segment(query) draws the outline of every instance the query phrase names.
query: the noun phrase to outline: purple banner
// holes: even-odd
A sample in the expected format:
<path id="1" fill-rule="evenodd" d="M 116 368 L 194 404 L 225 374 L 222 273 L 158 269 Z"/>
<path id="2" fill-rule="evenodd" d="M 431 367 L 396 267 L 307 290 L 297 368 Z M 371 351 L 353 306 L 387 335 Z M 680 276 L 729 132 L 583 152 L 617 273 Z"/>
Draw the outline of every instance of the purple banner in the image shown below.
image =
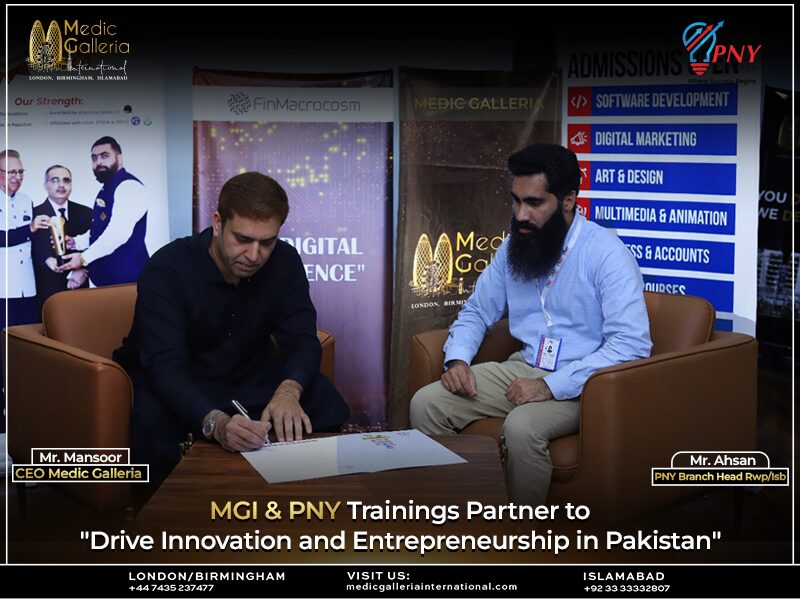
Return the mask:
<path id="1" fill-rule="evenodd" d="M 315 122 L 305 114 L 302 122 L 279 122 L 266 118 L 259 120 L 206 121 L 195 106 L 194 228 L 199 231 L 209 225 L 222 184 L 235 174 L 255 170 L 275 178 L 289 194 L 290 213 L 280 232 L 281 238 L 296 248 L 304 263 L 318 317 L 318 327 L 334 334 L 336 344 L 335 383 L 352 410 L 348 430 L 378 430 L 384 428 L 388 366 L 389 326 L 391 294 L 391 161 L 392 126 L 390 122 Z M 241 88 L 243 96 L 249 87 L 268 87 L 271 75 L 235 73 L 220 79 L 225 86 Z M 350 75 L 338 79 L 326 76 L 317 80 L 307 75 L 293 82 L 295 88 L 339 88 L 356 77 Z M 391 84 L 390 74 L 363 74 L 352 87 L 386 87 Z M 219 73 L 198 72 L 194 83 L 208 84 Z M 291 88 L 290 75 L 275 76 L 275 87 Z"/>

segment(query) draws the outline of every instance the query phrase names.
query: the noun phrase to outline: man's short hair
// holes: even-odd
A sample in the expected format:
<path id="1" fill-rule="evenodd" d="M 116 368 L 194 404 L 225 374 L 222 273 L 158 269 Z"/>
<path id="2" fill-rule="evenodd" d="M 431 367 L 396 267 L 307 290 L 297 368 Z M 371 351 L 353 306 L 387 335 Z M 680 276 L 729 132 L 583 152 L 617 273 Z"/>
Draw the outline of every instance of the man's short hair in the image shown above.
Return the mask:
<path id="1" fill-rule="evenodd" d="M 538 143 L 527 147 L 511 155 L 508 160 L 508 168 L 514 176 L 523 176 L 543 174 L 547 177 L 547 191 L 555 195 L 560 202 L 572 191 L 578 192 L 581 178 L 580 168 L 575 153 L 561 145 L 553 144 Z"/>
<path id="2" fill-rule="evenodd" d="M 289 207 L 287 194 L 277 181 L 267 176 L 257 172 L 248 172 L 233 177 L 224 184 L 220 192 L 217 210 L 220 214 L 222 225 L 235 214 L 241 217 L 261 221 L 278 218 L 282 224 L 288 215 Z"/>
<path id="3" fill-rule="evenodd" d="M 57 168 L 61 168 L 67 170 L 69 173 L 71 178 L 72 174 L 70 169 L 62 165 L 58 164 L 54 164 L 46 169 L 44 178 L 45 182 L 49 179 L 49 175 L 50 171 Z"/>
<path id="4" fill-rule="evenodd" d="M 91 148 L 101 145 L 109 144 L 116 153 L 121 154 L 122 152 L 121 148 L 117 141 L 113 137 L 109 136 L 103 136 L 96 141 L 92 144 Z"/>
<path id="5" fill-rule="evenodd" d="M 0 152 L 0 159 L 13 158 L 21 159 L 20 155 L 18 151 L 11 149 L 7 149 L 9 150 L 4 150 Z"/>

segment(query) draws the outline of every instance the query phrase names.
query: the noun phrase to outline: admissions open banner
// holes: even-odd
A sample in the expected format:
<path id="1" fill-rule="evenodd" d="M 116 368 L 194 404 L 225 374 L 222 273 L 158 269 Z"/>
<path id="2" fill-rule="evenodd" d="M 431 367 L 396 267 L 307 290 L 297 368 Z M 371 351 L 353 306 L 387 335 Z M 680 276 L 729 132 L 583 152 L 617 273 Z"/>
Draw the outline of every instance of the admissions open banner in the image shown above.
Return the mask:
<path id="1" fill-rule="evenodd" d="M 394 428 L 408 425 L 408 355 L 411 337 L 420 332 L 449 326 L 472 291 L 479 274 L 484 271 L 507 234 L 512 212 L 507 158 L 514 152 L 534 142 L 558 143 L 560 139 L 560 80 L 557 73 L 536 73 L 470 72 L 400 69 L 400 169 L 395 291 L 392 337 L 390 423 Z"/>
<path id="2" fill-rule="evenodd" d="M 136 199 L 146 214 L 145 244 L 150 255 L 169 241 L 163 82 L 153 67 L 148 67 L 146 75 L 137 70 L 135 61 L 131 60 L 126 81 L 60 80 L 67 75 L 54 74 L 51 79 L 33 79 L 24 74 L 15 74 L 8 86 L 8 148 L 18 151 L 24 170 L 24 179 L 19 191 L 31 199 L 34 209 L 46 202 L 48 195 L 44 184 L 46 169 L 55 165 L 66 167 L 71 174 L 71 189 L 68 200 L 87 208 L 89 223 L 92 219 L 91 212 L 102 185 L 95 177 L 92 168 L 91 149 L 95 141 L 106 136 L 114 137 L 122 151 L 122 167 L 141 182 Z M 115 221 L 119 212 L 108 214 L 101 210 L 96 218 L 109 218 L 108 228 L 116 227 L 115 248 L 124 244 L 133 232 L 138 220 L 128 223 L 120 229 Z M 9 281 L 9 291 L 20 287 L 17 282 Z M 89 243 L 89 236 L 81 240 L 83 250 Z M 136 279 L 131 273 L 128 283 L 135 283 Z M 69 214 L 71 219 L 78 213 L 73 209 Z M 88 269 L 91 281 L 92 269 L 91 263 Z"/>
<path id="3" fill-rule="evenodd" d="M 391 152 L 394 103 L 391 72 L 338 75 L 277 75 L 196 69 L 194 77 L 194 228 L 197 232 L 209 226 L 222 185 L 233 175 L 255 170 L 275 178 L 288 192 L 290 211 L 280 237 L 295 247 L 303 260 L 320 327 L 333 333 L 336 342 L 335 383 L 352 410 L 347 426 L 352 430 L 382 430 L 385 424 L 391 282 Z"/>
<path id="4" fill-rule="evenodd" d="M 636 71 L 623 50 L 582 47 L 563 51 L 559 59 L 564 76 L 564 140 L 578 156 L 583 175 L 578 203 L 588 219 L 614 230 L 631 251 L 642 270 L 646 290 L 704 297 L 717 311 L 716 329 L 755 334 L 756 280 L 760 89 L 758 65 L 737 65 L 737 73 L 720 73 L 718 64 L 699 75 L 689 71 L 688 56 L 680 44 L 681 31 L 675 31 L 675 48 L 652 49 Z"/>

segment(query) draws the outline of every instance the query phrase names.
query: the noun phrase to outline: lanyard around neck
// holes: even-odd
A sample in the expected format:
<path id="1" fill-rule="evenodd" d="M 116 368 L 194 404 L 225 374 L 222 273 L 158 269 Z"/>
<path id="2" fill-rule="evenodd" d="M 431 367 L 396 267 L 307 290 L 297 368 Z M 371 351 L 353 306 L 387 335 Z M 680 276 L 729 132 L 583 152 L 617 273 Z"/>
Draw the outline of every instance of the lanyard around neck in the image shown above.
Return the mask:
<path id="1" fill-rule="evenodd" d="M 538 278 L 536 284 L 542 311 L 547 327 L 552 329 L 553 323 L 551 316 L 545 307 L 545 303 L 551 289 L 569 253 L 575 244 L 581 231 L 583 221 L 576 215 L 575 219 L 580 219 L 574 225 L 574 229 L 553 268 L 547 277 L 542 290 L 539 285 Z"/>

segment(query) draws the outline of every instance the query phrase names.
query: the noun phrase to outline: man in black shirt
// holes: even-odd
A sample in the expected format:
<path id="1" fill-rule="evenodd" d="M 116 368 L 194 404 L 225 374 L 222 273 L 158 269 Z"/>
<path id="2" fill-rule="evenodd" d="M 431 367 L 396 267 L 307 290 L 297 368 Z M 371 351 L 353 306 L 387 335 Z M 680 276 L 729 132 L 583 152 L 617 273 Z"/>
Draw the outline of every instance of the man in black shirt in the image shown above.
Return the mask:
<path id="1" fill-rule="evenodd" d="M 212 439 L 229 451 L 247 451 L 261 447 L 271 428 L 279 441 L 300 440 L 304 432 L 337 430 L 349 415 L 349 409 L 330 381 L 319 373 L 321 347 L 316 335 L 316 315 L 303 265 L 295 249 L 277 238 L 289 210 L 286 193 L 276 181 L 259 173 L 242 173 L 224 184 L 210 230 L 171 242 L 153 255 L 140 274 L 135 314 L 131 332 L 113 356 L 129 373 L 134 385 L 132 444 L 134 462 L 150 464 L 150 493 L 179 461 L 178 445 L 190 433 Z M 253 420 L 234 412 L 231 400 L 241 402 Z M 276 358 L 270 336 L 277 340 L 282 356 Z"/>

